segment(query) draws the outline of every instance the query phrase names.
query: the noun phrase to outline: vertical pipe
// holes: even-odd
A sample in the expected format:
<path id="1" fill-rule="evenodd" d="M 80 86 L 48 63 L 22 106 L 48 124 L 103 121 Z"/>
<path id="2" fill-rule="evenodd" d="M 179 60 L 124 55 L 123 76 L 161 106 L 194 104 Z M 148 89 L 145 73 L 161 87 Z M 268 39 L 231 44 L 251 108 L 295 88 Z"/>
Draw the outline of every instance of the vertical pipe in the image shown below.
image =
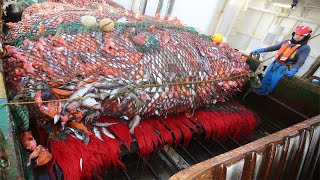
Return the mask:
<path id="1" fill-rule="evenodd" d="M 140 13 L 139 7 L 140 9 L 140 4 L 141 0 L 132 0 L 132 3 L 131 10 L 136 13 Z"/>
<path id="2" fill-rule="evenodd" d="M 229 0 L 224 0 L 222 5 L 218 10 L 218 11 L 215 15 L 213 19 L 213 21 L 211 27 L 211 33 L 212 35 L 216 32 L 217 28 L 221 21 L 221 20 L 224 10 L 226 7 Z"/>
<path id="3" fill-rule="evenodd" d="M 140 3 L 139 12 L 140 10 L 141 14 L 145 14 L 146 7 L 147 3 L 148 0 L 141 0 Z"/>

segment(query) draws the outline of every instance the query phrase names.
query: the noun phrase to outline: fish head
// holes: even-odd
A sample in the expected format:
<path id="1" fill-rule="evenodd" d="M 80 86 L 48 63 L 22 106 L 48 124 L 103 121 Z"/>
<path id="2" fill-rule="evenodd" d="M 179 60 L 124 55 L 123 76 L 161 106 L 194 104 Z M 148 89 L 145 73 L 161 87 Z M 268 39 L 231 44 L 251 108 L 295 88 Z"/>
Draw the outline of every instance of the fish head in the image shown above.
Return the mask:
<path id="1" fill-rule="evenodd" d="M 42 100 L 50 100 L 55 99 L 55 97 L 53 93 L 50 88 L 45 88 L 47 89 L 42 90 Z"/>
<path id="2" fill-rule="evenodd" d="M 25 86 L 28 82 L 29 78 L 28 76 L 23 76 L 22 78 L 21 76 L 20 83 Z"/>

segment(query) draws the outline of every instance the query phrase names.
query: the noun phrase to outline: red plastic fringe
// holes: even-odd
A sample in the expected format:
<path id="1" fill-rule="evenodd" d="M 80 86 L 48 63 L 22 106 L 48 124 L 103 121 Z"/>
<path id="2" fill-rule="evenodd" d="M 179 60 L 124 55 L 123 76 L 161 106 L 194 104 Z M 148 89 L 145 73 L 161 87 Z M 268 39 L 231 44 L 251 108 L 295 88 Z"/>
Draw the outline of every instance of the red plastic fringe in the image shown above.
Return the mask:
<path id="1" fill-rule="evenodd" d="M 184 115 L 174 116 L 170 116 L 164 120 L 157 117 L 151 117 L 145 120 L 141 121 L 139 125 L 135 128 L 134 134 L 138 144 L 141 156 L 147 156 L 156 149 L 161 148 L 165 144 L 178 146 L 183 139 L 183 145 L 187 146 L 190 142 L 192 137 L 192 133 L 199 133 L 199 129 L 203 129 L 207 139 L 216 138 L 220 140 L 224 140 L 230 135 L 237 139 L 242 137 L 240 132 L 248 136 L 250 135 L 257 123 L 255 114 L 239 105 L 240 110 L 237 112 L 231 112 L 215 111 L 209 112 L 200 110 L 196 111 L 193 117 L 188 118 Z M 117 122 L 119 123 L 108 127 L 116 136 L 119 139 L 112 139 L 102 134 L 103 142 L 94 136 L 90 136 L 90 143 L 86 146 L 80 141 L 70 136 L 65 141 L 56 142 L 50 139 L 51 150 L 54 158 L 61 168 L 65 179 L 83 179 L 102 178 L 98 175 L 104 175 L 112 165 L 115 169 L 119 166 L 126 167 L 119 159 L 120 151 L 120 140 L 126 145 L 129 150 L 132 139 L 127 125 L 122 123 L 116 119 L 111 119 L 103 117 L 98 120 L 100 122 Z M 82 171 L 80 168 L 80 158 L 82 158 Z"/>
<path id="2" fill-rule="evenodd" d="M 176 146 L 180 144 L 180 140 L 181 141 L 183 136 L 182 133 L 181 129 L 178 128 L 175 124 L 174 122 L 173 124 L 174 118 L 173 116 L 169 116 L 165 119 L 161 119 L 161 122 L 160 123 L 162 124 L 173 133 L 175 139 L 175 143 L 174 145 Z"/>
<path id="3" fill-rule="evenodd" d="M 173 117 L 169 123 L 171 123 L 181 130 L 183 136 L 184 146 L 187 146 L 190 142 L 192 138 L 192 133 L 189 127 L 184 124 L 186 123 L 183 123 L 183 122 L 188 120 L 186 116 L 185 115 L 183 115 L 178 116 L 174 118 Z M 165 123 L 169 122 L 166 119 L 162 122 Z"/>
<path id="4" fill-rule="evenodd" d="M 82 156 L 83 153 L 86 148 L 84 144 L 78 140 L 74 138 L 69 136 L 68 138 L 63 141 L 56 142 L 51 139 L 50 140 L 51 150 L 54 158 L 60 166 L 66 180 L 70 180 L 74 179 L 76 180 L 81 178 L 80 162 L 80 158 L 84 157 Z"/>
<path id="5" fill-rule="evenodd" d="M 158 148 L 161 140 L 154 130 L 154 129 L 147 121 L 143 121 L 135 128 L 134 133 L 138 143 L 140 154 L 140 155 L 145 156 L 147 156 L 156 149 Z"/>
<path id="6" fill-rule="evenodd" d="M 208 139 L 213 136 L 213 128 L 210 123 L 210 117 L 207 117 L 207 112 L 199 110 L 194 113 L 194 117 L 191 118 L 191 120 L 192 120 L 197 124 L 201 126 L 204 130 L 206 140 L 207 139 Z"/>
<path id="7" fill-rule="evenodd" d="M 92 135 L 88 144 L 89 145 L 85 145 L 80 141 L 70 136 L 69 136 L 63 141 L 56 142 L 52 140 L 50 140 L 52 154 L 62 170 L 64 175 L 64 179 L 68 180 L 71 179 L 92 179 L 94 174 L 94 178 L 101 178 L 100 176 L 105 174 L 112 164 L 116 168 L 119 166 L 126 167 L 119 159 L 120 153 L 120 146 L 118 141 L 110 138 L 106 136 L 102 135 L 104 141 L 99 140 L 99 139 Z M 82 157 L 82 170 L 80 167 L 80 160 Z"/>
<path id="8" fill-rule="evenodd" d="M 184 116 L 180 118 L 183 118 L 182 123 L 183 123 L 190 128 L 193 132 L 193 133 L 198 134 L 199 134 L 199 130 L 198 129 L 193 122 L 194 121 L 192 121 L 188 118 Z"/>
<path id="9" fill-rule="evenodd" d="M 110 118 L 102 117 L 97 120 L 100 122 L 107 122 L 112 123 L 116 122 L 119 123 L 108 127 L 108 129 L 114 133 L 125 145 L 128 149 L 130 152 L 130 147 L 132 140 L 131 134 L 130 134 L 129 130 L 128 125 L 120 122 L 119 120 L 112 118 Z"/>
<path id="10" fill-rule="evenodd" d="M 174 144 L 173 143 L 173 138 L 172 133 L 168 130 L 160 123 L 158 119 L 151 119 L 151 117 L 148 121 L 159 133 L 160 134 L 160 138 L 162 139 L 160 142 L 166 143 L 170 145 Z M 161 146 L 163 145 L 162 143 Z"/>
<path id="11" fill-rule="evenodd" d="M 149 122 L 151 121 L 143 121 L 140 123 L 142 127 L 145 131 L 147 136 L 150 136 L 152 140 L 154 148 L 154 149 L 158 149 L 159 147 L 159 145 L 163 144 L 162 140 L 156 132 L 152 125 Z"/>

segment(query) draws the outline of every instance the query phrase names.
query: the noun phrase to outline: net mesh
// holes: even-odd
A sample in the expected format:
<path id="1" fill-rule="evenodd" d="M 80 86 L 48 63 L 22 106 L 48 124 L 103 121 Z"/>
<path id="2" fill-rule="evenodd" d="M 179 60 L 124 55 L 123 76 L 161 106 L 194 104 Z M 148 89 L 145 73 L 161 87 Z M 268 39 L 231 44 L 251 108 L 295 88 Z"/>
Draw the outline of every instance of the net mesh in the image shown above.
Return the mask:
<path id="1" fill-rule="evenodd" d="M 36 118 L 46 121 L 54 119 L 64 121 L 74 120 L 86 122 L 91 122 L 101 115 L 131 119 L 135 116 L 147 117 L 153 115 L 163 116 L 181 112 L 189 112 L 200 107 L 211 106 L 218 102 L 223 102 L 240 90 L 248 79 L 249 69 L 242 54 L 233 50 L 227 43 L 214 44 L 209 36 L 199 34 L 194 28 L 183 26 L 177 18 L 172 19 L 146 16 L 142 16 L 126 10 L 122 7 L 110 1 L 105 2 L 97 1 L 66 1 L 70 3 L 46 2 L 29 6 L 23 13 L 22 21 L 10 24 L 11 30 L 6 38 L 11 56 L 4 64 L 7 84 L 13 96 L 23 94 L 21 101 L 37 101 L 36 106 L 29 105 L 30 117 L 40 111 L 45 114 Z M 96 16 L 97 22 L 107 17 L 115 21 L 115 27 L 113 31 L 107 32 L 102 31 L 97 24 L 94 28 L 87 28 L 82 25 L 80 19 L 85 15 Z M 124 17 L 126 21 L 116 21 Z M 51 102 L 40 102 L 47 100 Z"/>

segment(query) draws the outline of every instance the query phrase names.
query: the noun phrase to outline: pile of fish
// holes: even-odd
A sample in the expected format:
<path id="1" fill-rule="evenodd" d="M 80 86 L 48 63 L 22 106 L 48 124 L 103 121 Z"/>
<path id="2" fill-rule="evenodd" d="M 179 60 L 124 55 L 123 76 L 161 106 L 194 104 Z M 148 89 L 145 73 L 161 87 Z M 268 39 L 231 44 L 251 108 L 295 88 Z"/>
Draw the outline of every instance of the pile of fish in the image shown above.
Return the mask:
<path id="1" fill-rule="evenodd" d="M 246 59 L 241 53 L 234 50 L 225 43 L 215 44 L 209 37 L 199 34 L 192 28 L 183 26 L 176 18 L 172 19 L 137 15 L 122 8 L 113 6 L 109 4 L 91 4 L 82 8 L 74 5 L 49 2 L 29 6 L 24 12 L 21 22 L 10 24 L 11 30 L 6 38 L 11 46 L 6 46 L 11 55 L 5 62 L 5 68 L 7 85 L 14 90 L 13 95 L 23 95 L 22 101 L 35 101 L 37 109 L 48 116 L 40 120 L 47 121 L 61 122 L 64 126 L 73 120 L 87 124 L 92 124 L 90 131 L 96 134 L 104 130 L 104 126 L 95 121 L 102 115 L 121 119 L 128 124 L 132 133 L 142 118 L 155 115 L 160 116 L 185 112 L 191 117 L 195 109 L 207 106 L 212 106 L 218 102 L 224 102 L 242 88 L 249 79 L 249 68 L 246 63 Z M 98 21 L 107 17 L 112 19 L 116 25 L 112 32 L 104 32 L 99 27 L 87 28 L 81 25 L 80 18 L 86 15 L 94 16 Z"/>

